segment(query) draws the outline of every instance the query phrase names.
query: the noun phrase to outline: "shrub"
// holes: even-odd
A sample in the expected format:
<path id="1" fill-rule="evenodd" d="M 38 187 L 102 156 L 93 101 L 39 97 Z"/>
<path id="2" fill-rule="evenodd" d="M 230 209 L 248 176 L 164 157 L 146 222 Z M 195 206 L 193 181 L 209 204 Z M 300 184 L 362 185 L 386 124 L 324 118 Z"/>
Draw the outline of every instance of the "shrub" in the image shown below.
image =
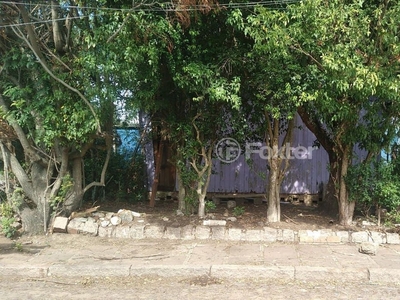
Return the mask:
<path id="1" fill-rule="evenodd" d="M 361 164 L 355 165 L 350 168 L 346 177 L 346 181 L 349 193 L 349 200 L 354 201 L 362 205 L 364 213 L 368 216 L 371 207 L 375 207 L 378 214 L 378 224 L 380 221 L 380 216 L 379 212 L 381 207 L 385 207 L 389 211 L 396 211 L 400 204 L 400 178 L 396 171 L 396 162 L 390 162 L 381 161 L 370 164 Z"/>

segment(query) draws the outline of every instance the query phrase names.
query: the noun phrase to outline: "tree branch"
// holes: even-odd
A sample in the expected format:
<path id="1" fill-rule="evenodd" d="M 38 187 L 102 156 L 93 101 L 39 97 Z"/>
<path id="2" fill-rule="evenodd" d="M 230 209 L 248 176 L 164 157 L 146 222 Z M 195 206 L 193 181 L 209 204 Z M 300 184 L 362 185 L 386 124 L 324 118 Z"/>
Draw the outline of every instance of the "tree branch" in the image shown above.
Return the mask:
<path id="1" fill-rule="evenodd" d="M 106 159 L 104 163 L 103 168 L 101 173 L 100 182 L 93 182 L 89 184 L 84 188 L 83 193 L 87 192 L 89 189 L 95 186 L 105 186 L 105 177 L 108 166 L 110 160 L 112 149 L 111 145 L 112 139 L 111 137 L 106 137 L 106 142 L 108 146 Z"/>
<path id="2" fill-rule="evenodd" d="M 96 121 L 97 125 L 97 130 L 100 134 L 101 130 L 100 122 L 95 111 L 93 107 L 83 94 L 78 90 L 59 78 L 51 71 L 47 65 L 38 45 L 37 41 L 37 37 L 35 33 L 32 28 L 29 24 L 25 26 L 27 30 L 28 34 L 29 40 L 27 39 L 18 27 L 11 27 L 15 34 L 24 41 L 27 45 L 32 51 L 44 69 L 51 77 L 64 86 L 68 89 L 77 94 L 85 103 L 89 108 L 93 115 Z M 20 10 L 22 16 L 25 23 L 29 23 L 30 21 L 29 17 L 23 5 L 19 4 L 18 6 Z"/>
<path id="3" fill-rule="evenodd" d="M 113 34 L 107 39 L 107 43 L 110 43 L 119 33 L 126 24 L 131 14 L 132 13 L 128 13 L 126 17 L 121 25 L 114 34 Z"/>

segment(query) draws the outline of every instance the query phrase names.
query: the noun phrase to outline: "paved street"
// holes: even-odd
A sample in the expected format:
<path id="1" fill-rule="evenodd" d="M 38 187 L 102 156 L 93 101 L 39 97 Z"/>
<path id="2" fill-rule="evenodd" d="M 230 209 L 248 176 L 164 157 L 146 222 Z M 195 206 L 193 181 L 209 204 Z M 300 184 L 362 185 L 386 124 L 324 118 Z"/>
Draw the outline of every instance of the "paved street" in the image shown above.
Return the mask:
<path id="1" fill-rule="evenodd" d="M 276 280 L 277 284 L 271 280 L 256 281 L 230 280 L 223 281 L 215 280 L 202 280 L 198 278 L 177 281 L 173 278 L 140 278 L 112 278 L 104 279 L 82 278 L 78 279 L 64 278 L 30 279 L 21 280 L 14 278 L 5 279 L 0 277 L 0 294 L 2 300 L 39 299 L 122 299 L 168 299 L 203 299 L 214 300 L 225 299 L 236 300 L 249 299 L 253 300 L 280 299 L 310 300 L 315 299 L 399 299 L 400 295 L 400 287 L 393 285 L 380 285 L 356 283 L 340 284 L 329 282 L 287 282 Z"/>
<path id="2" fill-rule="evenodd" d="M 95 299 L 113 296 L 123 299 L 226 299 L 289 299 L 400 299 L 400 245 L 388 245 L 380 246 L 375 256 L 359 253 L 357 244 L 322 244 L 239 242 L 214 240 L 190 240 L 146 239 L 140 240 L 92 237 L 80 235 L 64 234 L 56 234 L 49 236 L 27 237 L 14 242 L 0 237 L 0 291 L 1 299 Z"/>

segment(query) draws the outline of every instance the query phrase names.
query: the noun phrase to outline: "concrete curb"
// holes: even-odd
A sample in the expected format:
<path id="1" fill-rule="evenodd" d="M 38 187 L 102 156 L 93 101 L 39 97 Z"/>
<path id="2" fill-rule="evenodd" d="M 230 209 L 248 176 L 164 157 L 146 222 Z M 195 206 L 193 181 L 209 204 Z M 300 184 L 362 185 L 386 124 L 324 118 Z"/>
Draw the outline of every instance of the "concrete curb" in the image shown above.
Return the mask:
<path id="1" fill-rule="evenodd" d="M 34 278 L 40 278 L 47 277 L 48 275 L 48 269 L 50 269 L 46 266 L 0 266 L 0 276 L 8 277 L 9 276 L 21 277 Z"/>
<path id="2" fill-rule="evenodd" d="M 68 233 L 73 234 L 79 234 L 111 238 L 149 239 L 194 240 L 207 240 L 240 241 L 254 242 L 261 241 L 274 243 L 274 242 L 318 244 L 324 243 L 332 244 L 373 242 L 379 244 L 400 244 L 400 235 L 396 233 L 376 232 L 366 229 L 358 231 L 337 231 L 333 229 L 305 230 L 278 229 L 269 227 L 265 227 L 254 229 L 229 228 L 225 226 L 191 225 L 180 227 L 162 226 L 145 224 L 122 224 L 114 226 L 110 225 L 103 227 L 90 218 L 82 218 L 78 219 L 73 219 L 68 225 Z"/>
<path id="3" fill-rule="evenodd" d="M 219 278 L 234 278 L 238 279 L 240 278 L 263 279 L 275 279 L 279 278 L 285 280 L 295 280 L 295 268 L 291 266 L 259 266 L 237 265 L 216 265 L 211 267 L 211 276 Z"/>
<path id="4" fill-rule="evenodd" d="M 115 263 L 105 263 L 97 264 L 59 264 L 48 266 L 0 266 L 0 277 L 11 277 L 35 278 L 58 277 L 114 277 L 147 276 L 186 278 L 201 276 L 208 276 L 225 279 L 265 279 L 274 279 L 317 282 L 318 281 L 352 282 L 375 283 L 391 283 L 400 282 L 400 269 L 374 268 L 345 268 L 323 267 L 297 266 L 262 266 L 240 265 L 196 265 L 192 266 L 184 265 L 162 265 L 134 266 L 129 264 Z"/>
<path id="5" fill-rule="evenodd" d="M 72 264 L 74 265 L 66 264 L 59 264 L 53 265 L 48 268 L 48 276 L 63 277 L 118 277 L 120 276 L 125 277 L 130 275 L 130 265 L 119 264 L 111 263 L 98 263 L 94 264 Z"/>

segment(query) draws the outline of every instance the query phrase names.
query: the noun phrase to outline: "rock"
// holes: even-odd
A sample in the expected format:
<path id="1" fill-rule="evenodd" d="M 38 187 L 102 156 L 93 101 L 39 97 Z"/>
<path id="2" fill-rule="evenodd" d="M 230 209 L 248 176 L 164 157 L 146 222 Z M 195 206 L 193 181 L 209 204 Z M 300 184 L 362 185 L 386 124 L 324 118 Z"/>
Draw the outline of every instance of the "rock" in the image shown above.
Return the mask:
<path id="1" fill-rule="evenodd" d="M 114 213 L 113 212 L 109 212 L 105 214 L 105 218 L 107 219 L 111 219 L 114 215 Z"/>
<path id="2" fill-rule="evenodd" d="M 224 220 L 204 220 L 203 223 L 204 226 L 224 226 L 226 225 L 226 221 Z"/>
<path id="3" fill-rule="evenodd" d="M 52 232 L 53 231 L 55 233 L 66 233 L 67 231 L 67 224 L 68 226 L 69 219 L 65 217 L 56 217 L 54 221 L 53 228 Z"/>
<path id="4" fill-rule="evenodd" d="M 223 215 L 224 217 L 228 217 L 229 215 L 229 211 L 226 209 Z"/>
<path id="5" fill-rule="evenodd" d="M 359 248 L 359 252 L 365 254 L 372 255 L 376 255 L 379 247 L 379 244 L 375 243 L 367 242 L 362 242 Z"/>
<path id="6" fill-rule="evenodd" d="M 118 216 L 113 216 L 110 220 L 111 224 L 115 226 L 121 224 L 122 221 L 120 217 Z"/>
<path id="7" fill-rule="evenodd" d="M 235 217 L 229 217 L 225 220 L 232 222 L 236 222 L 237 220 L 237 218 Z"/>
<path id="8" fill-rule="evenodd" d="M 119 210 L 118 213 L 118 215 L 121 219 L 122 224 L 124 224 L 129 223 L 133 221 L 134 217 L 131 211 L 129 210 Z"/>
<path id="9" fill-rule="evenodd" d="M 71 220 L 70 220 L 67 226 L 67 232 L 70 234 L 78 234 L 82 232 L 85 224 L 87 221 L 87 219 L 85 218 L 76 218 Z"/>
<path id="10" fill-rule="evenodd" d="M 169 219 L 168 217 L 163 217 L 163 219 L 162 220 L 166 222 L 170 220 Z"/>
<path id="11" fill-rule="evenodd" d="M 215 219 L 216 218 L 215 214 L 211 213 L 210 213 L 205 216 L 209 219 Z"/>
<path id="12" fill-rule="evenodd" d="M 235 208 L 236 206 L 236 201 L 232 200 L 228 200 L 230 201 L 227 201 L 227 206 L 228 210 L 230 208 Z"/>
<path id="13" fill-rule="evenodd" d="M 96 221 L 92 218 L 88 218 L 87 222 L 85 222 L 83 227 L 82 232 L 84 234 L 93 235 L 91 236 L 96 236 L 98 233 L 98 229 L 99 227 Z"/>
<path id="14" fill-rule="evenodd" d="M 108 220 L 103 220 L 103 222 L 102 220 L 100 224 L 101 226 L 102 227 L 107 227 L 110 223 L 110 221 Z"/>
<path id="15" fill-rule="evenodd" d="M 92 213 L 93 218 L 94 217 L 103 218 L 105 217 L 105 213 L 101 212 L 96 212 Z"/>
<path id="16" fill-rule="evenodd" d="M 364 221 L 366 220 L 362 221 L 362 226 L 375 226 L 378 224 L 368 221 Z"/>
<path id="17" fill-rule="evenodd" d="M 184 216 L 184 214 L 181 210 L 177 210 L 176 213 L 177 216 Z"/>
<path id="18" fill-rule="evenodd" d="M 215 205 L 219 205 L 221 201 L 220 199 L 214 196 L 213 198 L 212 196 L 212 201 Z"/>
<path id="19" fill-rule="evenodd" d="M 132 216 L 135 217 L 141 217 L 141 213 L 136 212 L 132 211 Z"/>

